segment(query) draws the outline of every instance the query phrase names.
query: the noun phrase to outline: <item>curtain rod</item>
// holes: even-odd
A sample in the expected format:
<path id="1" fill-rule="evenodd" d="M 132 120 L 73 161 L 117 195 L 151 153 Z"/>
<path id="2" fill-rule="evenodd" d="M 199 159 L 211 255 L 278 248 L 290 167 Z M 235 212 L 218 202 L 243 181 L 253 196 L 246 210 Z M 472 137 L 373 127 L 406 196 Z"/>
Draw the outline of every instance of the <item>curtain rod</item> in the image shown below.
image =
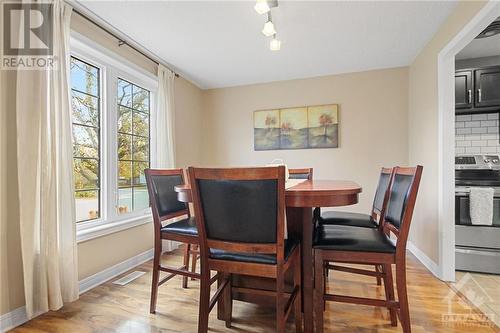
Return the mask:
<path id="1" fill-rule="evenodd" d="M 169 67 L 163 64 L 158 60 L 147 54 L 143 51 L 131 44 L 126 40 L 102 25 L 98 23 L 94 20 L 74 7 L 72 3 L 73 11 L 74 13 L 78 14 L 78 15 L 99 28 L 107 33 L 113 37 L 118 40 L 118 46 L 126 45 L 154 63 L 158 65 L 162 64 L 164 66 L 174 73 L 175 77 L 179 77 L 181 76 Z"/>

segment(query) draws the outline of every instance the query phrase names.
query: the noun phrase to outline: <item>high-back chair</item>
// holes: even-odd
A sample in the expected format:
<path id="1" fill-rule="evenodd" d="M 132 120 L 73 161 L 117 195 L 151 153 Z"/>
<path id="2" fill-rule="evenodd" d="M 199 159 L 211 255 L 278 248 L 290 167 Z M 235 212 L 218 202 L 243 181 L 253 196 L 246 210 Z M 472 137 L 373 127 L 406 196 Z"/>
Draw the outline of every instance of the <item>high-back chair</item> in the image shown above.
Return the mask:
<path id="1" fill-rule="evenodd" d="M 342 225 L 346 225 L 360 227 L 375 228 L 379 227 L 379 222 L 380 218 L 383 218 L 383 214 L 388 201 L 388 192 L 392 179 L 393 168 L 382 168 L 380 173 L 379 180 L 370 214 L 365 214 L 349 212 L 331 211 L 320 213 L 319 209 L 316 209 L 315 216 L 320 224 Z"/>
<path id="2" fill-rule="evenodd" d="M 406 248 L 409 231 L 423 167 L 419 166 L 409 168 L 396 167 L 394 171 L 394 178 L 390 187 L 387 211 L 379 229 L 367 228 L 358 228 L 350 226 L 336 225 L 319 225 L 316 231 L 314 243 L 315 279 L 315 324 L 318 332 L 323 332 L 323 301 L 332 301 L 388 307 L 392 326 L 397 326 L 398 313 L 404 333 L 411 332 L 410 318 L 406 282 Z M 386 300 L 326 294 L 324 284 L 325 276 L 323 266 L 329 262 L 369 265 L 382 265 L 382 272 L 373 272 L 351 267 L 344 270 L 352 273 L 379 276 L 383 278 L 386 295 Z M 396 266 L 396 282 L 399 300 L 395 300 L 391 265 Z M 390 239 L 390 233 L 397 238 L 395 246 Z"/>
<path id="3" fill-rule="evenodd" d="M 294 168 L 288 170 L 289 172 L 289 179 L 303 179 L 312 180 L 313 178 L 313 168 Z"/>
<path id="4" fill-rule="evenodd" d="M 177 194 L 174 189 L 175 185 L 184 185 L 184 174 L 182 169 L 168 169 L 164 170 L 146 169 L 145 173 L 154 223 L 154 253 L 152 283 L 150 312 L 155 314 L 158 291 L 158 287 L 178 274 L 183 276 L 182 288 L 187 288 L 187 277 L 198 278 L 201 276 L 195 272 L 195 267 L 189 272 L 189 261 L 190 255 L 196 256 L 198 252 L 191 248 L 198 243 L 198 234 L 195 220 L 190 215 L 189 208 L 187 204 L 177 200 Z M 161 266 L 162 242 L 163 239 L 181 242 L 185 243 L 184 258 L 183 266 L 179 268 Z M 163 225 L 165 221 L 184 216 L 185 218 L 175 222 Z M 171 273 L 159 281 L 160 271 Z"/>
<path id="5" fill-rule="evenodd" d="M 231 275 L 234 273 L 276 279 L 276 292 L 266 292 L 276 297 L 276 332 L 284 332 L 287 318 L 293 309 L 297 333 L 301 330 L 301 289 L 300 246 L 298 241 L 284 238 L 285 222 L 284 216 L 285 208 L 285 166 L 278 167 L 222 169 L 189 168 L 190 183 L 200 239 L 201 283 L 198 332 L 207 333 L 209 312 L 222 295 L 224 302 L 224 319 L 228 328 L 231 324 L 232 292 Z M 224 278 L 219 279 L 219 286 L 213 298 L 210 300 L 210 282 L 209 273 L 212 269 Z M 293 269 L 294 287 L 291 294 L 285 293 L 285 275 L 289 269 Z M 237 293 L 257 293 L 255 289 L 238 287 Z"/>

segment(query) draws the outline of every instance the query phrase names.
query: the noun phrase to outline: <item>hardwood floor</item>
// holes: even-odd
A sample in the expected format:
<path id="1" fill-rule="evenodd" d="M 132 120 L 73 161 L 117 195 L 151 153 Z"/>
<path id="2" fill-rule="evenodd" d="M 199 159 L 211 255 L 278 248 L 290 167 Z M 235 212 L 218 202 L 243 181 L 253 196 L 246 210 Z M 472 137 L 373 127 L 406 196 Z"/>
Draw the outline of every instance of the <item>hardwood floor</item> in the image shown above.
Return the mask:
<path id="1" fill-rule="evenodd" d="M 67 305 L 57 312 L 50 312 L 28 322 L 12 331 L 18 333 L 69 332 L 73 333 L 86 332 L 121 332 L 125 333 L 148 332 L 196 332 L 198 312 L 198 281 L 190 281 L 188 289 L 181 289 L 182 277 L 177 277 L 160 287 L 156 315 L 149 314 L 149 302 L 152 264 L 149 262 L 134 269 L 149 272 L 126 286 L 113 285 L 111 281 L 83 294 L 78 301 Z M 408 289 L 412 327 L 412 332 L 500 332 L 490 321 L 483 319 L 480 312 L 459 296 L 446 284 L 433 277 L 410 253 L 408 263 Z M 325 317 L 325 332 L 351 332 L 362 333 L 381 332 L 385 333 L 401 332 L 400 324 L 395 328 L 390 326 L 387 309 L 328 302 Z M 274 332 L 274 309 L 234 301 L 233 326 L 230 330 L 224 327 L 224 322 L 216 320 L 216 309 L 210 314 L 209 331 L 216 332 Z M 384 293 L 383 286 L 377 287 L 374 278 L 350 275 L 342 272 L 334 272 L 330 275 L 329 288 L 334 288 L 335 292 L 353 294 L 366 297 L 376 295 L 383 297 Z M 164 260 L 175 261 L 180 264 L 182 260 L 182 252 L 178 250 L 172 255 L 164 256 Z M 289 332 L 294 332 L 292 320 L 287 325 Z M 448 318 L 455 318 L 456 322 L 452 322 Z"/>

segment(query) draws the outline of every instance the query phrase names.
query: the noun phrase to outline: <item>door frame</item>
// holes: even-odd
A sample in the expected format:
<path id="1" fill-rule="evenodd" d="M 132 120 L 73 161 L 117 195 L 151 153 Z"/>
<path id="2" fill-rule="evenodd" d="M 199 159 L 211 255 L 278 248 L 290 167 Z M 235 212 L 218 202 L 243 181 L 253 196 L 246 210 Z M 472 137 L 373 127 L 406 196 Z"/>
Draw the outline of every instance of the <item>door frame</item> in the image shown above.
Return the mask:
<path id="1" fill-rule="evenodd" d="M 439 244 L 439 275 L 442 280 L 449 281 L 455 281 L 455 191 L 454 168 L 455 146 L 455 90 L 454 86 L 455 58 L 456 54 L 468 44 L 496 18 L 500 16 L 500 2 L 489 1 L 438 54 L 438 180 L 438 222 Z"/>

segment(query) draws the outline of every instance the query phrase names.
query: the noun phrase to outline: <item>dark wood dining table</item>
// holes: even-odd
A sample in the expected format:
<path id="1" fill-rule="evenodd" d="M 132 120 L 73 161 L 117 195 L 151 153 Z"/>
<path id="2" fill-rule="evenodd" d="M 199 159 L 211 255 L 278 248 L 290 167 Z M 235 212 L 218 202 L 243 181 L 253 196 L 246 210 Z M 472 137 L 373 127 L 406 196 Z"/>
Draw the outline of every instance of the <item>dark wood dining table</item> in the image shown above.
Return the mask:
<path id="1" fill-rule="evenodd" d="M 294 237 L 301 239 L 302 261 L 304 329 L 305 333 L 313 333 L 313 299 L 314 295 L 313 274 L 313 207 L 335 207 L 352 205 L 358 203 L 358 197 L 363 189 L 353 181 L 333 180 L 306 180 L 285 190 L 288 237 Z M 245 286 L 251 285 L 261 287 L 265 290 L 272 288 L 272 282 L 245 276 L 234 276 L 233 281 L 236 291 L 238 285 Z M 182 185 L 174 187 L 178 195 L 178 200 L 184 202 L 192 202 L 190 185 Z M 265 298 L 265 293 L 247 296 L 237 292 L 233 293 L 234 299 L 259 303 Z M 218 311 L 218 316 L 221 320 L 222 311 Z"/>

